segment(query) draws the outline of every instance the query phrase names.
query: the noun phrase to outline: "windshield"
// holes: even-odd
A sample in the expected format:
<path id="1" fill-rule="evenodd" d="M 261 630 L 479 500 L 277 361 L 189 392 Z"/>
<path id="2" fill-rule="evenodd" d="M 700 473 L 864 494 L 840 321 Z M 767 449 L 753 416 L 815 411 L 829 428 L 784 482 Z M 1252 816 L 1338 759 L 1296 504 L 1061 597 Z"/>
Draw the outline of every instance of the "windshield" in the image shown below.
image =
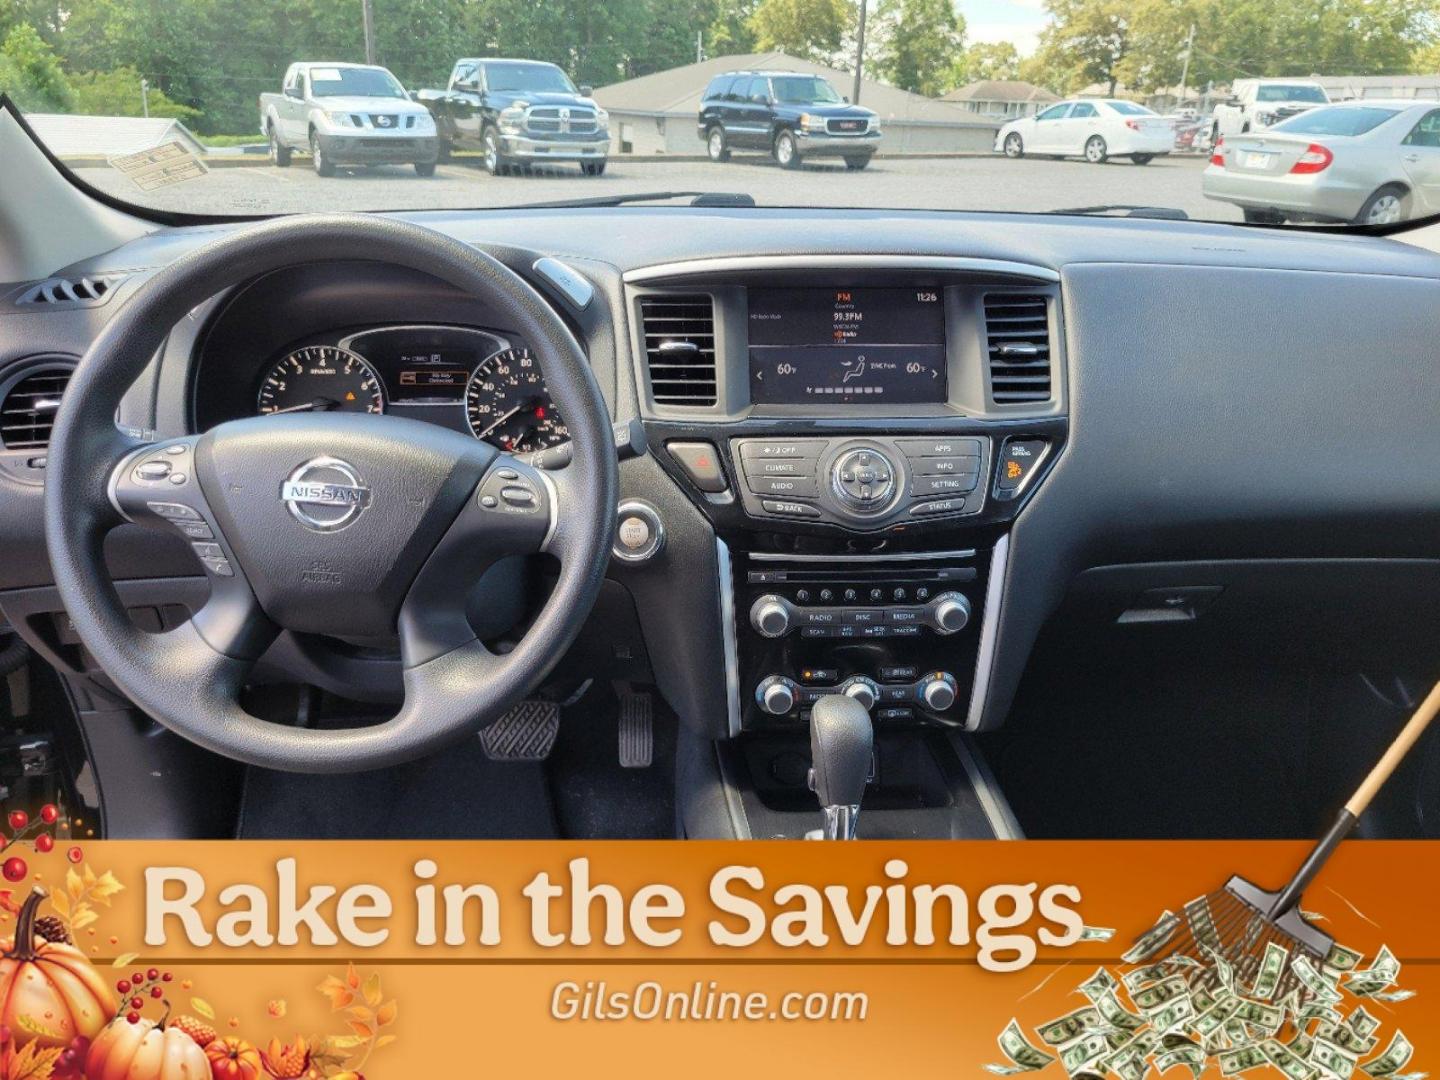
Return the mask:
<path id="1" fill-rule="evenodd" d="M 1256 98 L 1257 102 L 1298 102 L 1327 103 L 1328 99 L 1325 93 L 1320 87 L 1304 85 L 1263 85 L 1258 88 Z"/>
<path id="2" fill-rule="evenodd" d="M 1367 223 L 1369 197 L 1388 184 L 1413 192 L 1398 213 L 1417 220 L 1440 212 L 1429 162 L 1403 142 L 1419 118 L 1370 158 L 1307 162 L 1303 183 L 1239 148 L 1266 132 L 1344 136 L 1399 129 L 1384 122 L 1405 100 L 1440 101 L 1440 0 L 1349 0 L 1333 19 L 1322 0 L 1176 0 L 313 0 L 98 0 L 76 3 L 0 2 L 0 88 L 72 179 L 116 202 L 176 219 L 316 212 L 478 210 L 584 203 L 621 206 L 702 202 L 729 208 L 832 208 L 981 213 L 1110 213 L 1296 228 Z"/>
<path id="3" fill-rule="evenodd" d="M 311 94 L 315 97 L 337 97 L 344 96 L 405 98 L 405 91 L 395 78 L 386 71 L 360 68 L 312 68 L 309 72 Z"/>
<path id="4" fill-rule="evenodd" d="M 501 92 L 574 93 L 575 87 L 563 72 L 554 66 L 536 64 L 486 64 L 486 88 L 491 91 Z"/>
<path id="5" fill-rule="evenodd" d="M 1326 108 L 1311 110 L 1276 125 L 1275 130 L 1295 134 L 1314 135 L 1355 136 L 1367 133 L 1398 114 L 1399 109 L 1375 107 L 1354 107 L 1350 108 Z"/>
<path id="6" fill-rule="evenodd" d="M 843 99 L 824 79 L 811 77 L 798 77 L 789 76 L 773 78 L 771 82 L 776 101 L 786 104 L 819 104 L 840 103 Z"/>

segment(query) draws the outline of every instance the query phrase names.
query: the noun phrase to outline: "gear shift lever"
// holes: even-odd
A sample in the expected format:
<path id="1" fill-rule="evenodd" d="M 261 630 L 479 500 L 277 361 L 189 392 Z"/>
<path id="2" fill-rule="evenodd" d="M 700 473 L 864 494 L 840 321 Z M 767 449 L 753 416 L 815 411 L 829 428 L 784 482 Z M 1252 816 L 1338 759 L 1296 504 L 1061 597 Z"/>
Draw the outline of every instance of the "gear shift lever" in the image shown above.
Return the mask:
<path id="1" fill-rule="evenodd" d="M 855 840 L 858 815 L 870 768 L 874 735 L 871 720 L 865 708 L 853 698 L 842 694 L 827 694 L 816 702 L 810 715 L 810 735 L 812 754 L 811 786 L 817 795 L 825 816 L 824 839 Z"/>

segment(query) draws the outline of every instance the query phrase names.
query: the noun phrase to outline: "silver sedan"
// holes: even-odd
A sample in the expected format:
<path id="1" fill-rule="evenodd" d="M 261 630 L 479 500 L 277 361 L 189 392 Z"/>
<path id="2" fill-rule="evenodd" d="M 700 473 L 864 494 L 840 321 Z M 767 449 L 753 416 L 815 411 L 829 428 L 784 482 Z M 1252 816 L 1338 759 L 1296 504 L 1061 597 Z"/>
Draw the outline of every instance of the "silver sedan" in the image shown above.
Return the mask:
<path id="1" fill-rule="evenodd" d="M 1214 149 L 1201 181 L 1204 196 L 1238 205 L 1249 222 L 1317 221 L 1380 225 L 1440 212 L 1440 101 L 1360 100 L 1312 109 L 1262 132 L 1225 137 Z"/>

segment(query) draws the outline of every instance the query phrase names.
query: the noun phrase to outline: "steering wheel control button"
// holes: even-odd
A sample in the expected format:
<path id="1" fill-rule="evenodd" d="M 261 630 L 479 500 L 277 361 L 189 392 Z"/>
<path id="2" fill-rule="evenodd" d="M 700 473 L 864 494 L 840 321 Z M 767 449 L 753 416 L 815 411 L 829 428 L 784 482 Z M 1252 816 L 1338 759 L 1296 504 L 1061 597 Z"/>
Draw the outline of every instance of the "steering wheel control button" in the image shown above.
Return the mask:
<path id="1" fill-rule="evenodd" d="M 166 502 L 152 502 L 146 504 L 149 509 L 160 517 L 178 521 L 182 520 L 203 521 L 202 514 L 190 507 L 182 504 Z"/>
<path id="2" fill-rule="evenodd" d="M 666 443 L 667 449 L 679 464 L 691 482 L 702 492 L 716 494 L 727 491 L 728 483 L 715 446 L 708 441 L 686 442 L 676 441 Z M 776 492 L 783 495 L 788 492 Z"/>
<path id="3" fill-rule="evenodd" d="M 201 521 L 197 522 L 177 521 L 176 526 L 186 537 L 195 540 L 214 540 L 214 534 L 208 523 Z"/>
<path id="4" fill-rule="evenodd" d="M 191 546 L 199 557 L 203 560 L 214 559 L 225 559 L 225 554 L 221 546 L 214 542 L 194 542 Z"/>
<path id="5" fill-rule="evenodd" d="M 233 568 L 230 562 L 224 558 L 214 558 L 210 559 L 203 559 L 202 562 L 209 571 L 216 576 L 228 578 L 234 576 Z"/>
<path id="6" fill-rule="evenodd" d="M 890 501 L 895 490 L 895 466 L 886 455 L 876 448 L 858 447 L 842 453 L 831 466 L 832 490 L 843 505 L 856 514 L 871 515 L 881 512 Z"/>
<path id="7" fill-rule="evenodd" d="M 645 562 L 654 557 L 664 547 L 665 531 L 657 510 L 649 504 L 639 500 L 628 500 L 619 505 L 616 537 L 612 552 L 616 558 L 626 562 L 635 563 Z"/>
<path id="8" fill-rule="evenodd" d="M 525 508 L 536 506 L 538 502 L 538 497 L 534 490 L 524 486 L 516 485 L 503 487 L 500 494 L 502 500 L 511 506 Z"/>
<path id="9" fill-rule="evenodd" d="M 187 449 L 186 445 L 182 443 L 176 443 L 165 447 L 163 452 L 170 455 L 175 456 L 183 455 Z"/>
<path id="10" fill-rule="evenodd" d="M 1048 443 L 1042 439 L 1011 439 L 1003 446 L 1000 457 L 996 486 L 999 492 L 1017 492 L 1026 482 L 1044 458 Z"/>
<path id="11" fill-rule="evenodd" d="M 168 477 L 172 471 L 172 462 L 162 459 L 152 459 L 139 464 L 134 470 L 134 478 L 141 482 L 152 482 L 162 480 Z"/>
<path id="12" fill-rule="evenodd" d="M 514 468 L 502 467 L 491 471 L 481 485 L 477 498 L 478 503 L 483 509 L 501 513 L 522 514 L 535 514 L 541 509 L 543 502 L 535 482 Z"/>
<path id="13" fill-rule="evenodd" d="M 184 485 L 188 480 L 187 474 L 180 472 L 176 472 L 169 475 L 169 480 L 172 485 L 179 486 Z"/>

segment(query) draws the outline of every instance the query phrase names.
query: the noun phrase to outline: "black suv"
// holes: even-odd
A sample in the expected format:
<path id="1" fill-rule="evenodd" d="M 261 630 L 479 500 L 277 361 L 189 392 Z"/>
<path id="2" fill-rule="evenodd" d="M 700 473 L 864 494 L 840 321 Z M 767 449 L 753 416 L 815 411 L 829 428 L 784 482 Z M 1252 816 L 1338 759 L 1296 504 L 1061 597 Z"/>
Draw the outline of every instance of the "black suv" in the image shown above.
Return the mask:
<path id="1" fill-rule="evenodd" d="M 710 81 L 701 102 L 698 120 L 699 136 L 705 141 L 711 161 L 725 162 L 734 150 L 768 151 L 783 168 L 798 168 L 804 159 L 819 156 L 841 156 L 849 169 L 864 169 L 882 141 L 876 112 L 848 103 L 824 78 L 809 74 L 779 71 L 740 71 L 723 74 Z"/>

